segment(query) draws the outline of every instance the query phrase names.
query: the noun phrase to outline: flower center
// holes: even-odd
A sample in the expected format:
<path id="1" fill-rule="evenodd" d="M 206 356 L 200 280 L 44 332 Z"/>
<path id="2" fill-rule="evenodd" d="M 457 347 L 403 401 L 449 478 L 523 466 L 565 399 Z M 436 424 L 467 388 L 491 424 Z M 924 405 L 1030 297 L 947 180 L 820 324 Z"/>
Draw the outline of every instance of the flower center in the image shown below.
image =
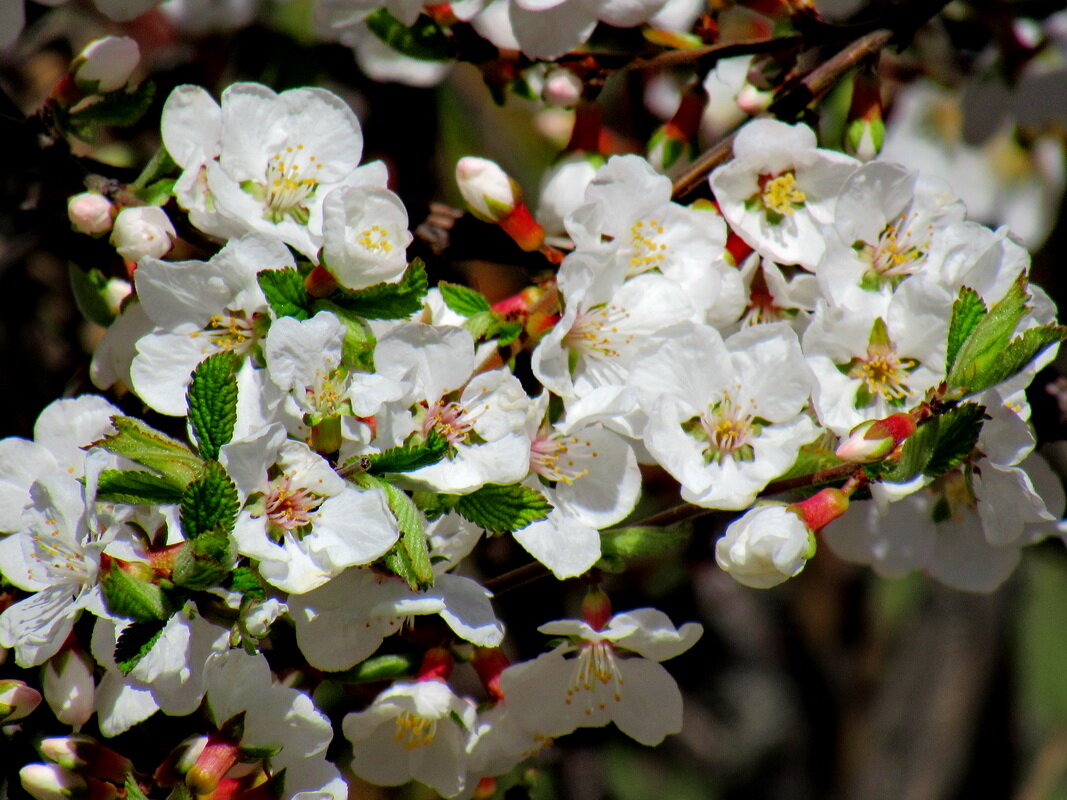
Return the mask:
<path id="1" fill-rule="evenodd" d="M 766 210 L 780 216 L 790 216 L 799 208 L 803 207 L 806 201 L 806 195 L 797 185 L 794 172 L 790 170 L 774 177 L 768 176 L 760 178 L 761 192 L 760 198 Z"/>
<path id="2" fill-rule="evenodd" d="M 364 230 L 359 233 L 355 240 L 358 245 L 368 252 L 375 255 L 388 255 L 394 248 L 388 231 L 382 226 L 375 224 Z"/>
<path id="3" fill-rule="evenodd" d="M 474 426 L 478 418 L 485 409 L 484 407 L 477 413 L 473 413 L 458 402 L 445 403 L 440 400 L 430 406 L 424 420 L 422 430 L 424 436 L 429 434 L 430 430 L 434 430 L 451 444 L 456 445 L 467 442 L 473 432 Z"/>
<path id="4" fill-rule="evenodd" d="M 347 372 L 343 367 L 338 367 L 328 372 L 318 372 L 314 386 L 305 386 L 305 395 L 307 407 L 323 417 L 333 417 L 338 416 L 346 412 L 346 398 L 348 385 Z"/>
<path id="5" fill-rule="evenodd" d="M 405 711 L 398 715 L 395 719 L 395 726 L 394 741 L 401 745 L 407 750 L 412 750 L 430 744 L 434 741 L 437 724 L 437 719 L 427 719 Z"/>
<path id="6" fill-rule="evenodd" d="M 266 500 L 266 512 L 269 522 L 288 531 L 292 531 L 311 524 L 313 512 L 321 505 L 323 499 L 304 487 L 294 487 L 290 476 L 284 475 L 270 484 L 270 491 Z"/>
<path id="7" fill-rule="evenodd" d="M 191 334 L 194 339 L 205 335 L 211 345 L 221 351 L 230 351 L 242 356 L 250 350 L 257 337 L 254 327 L 256 322 L 255 316 L 247 318 L 244 311 L 233 311 L 226 309 L 222 314 L 211 317 L 205 329 Z"/>
<path id="8" fill-rule="evenodd" d="M 660 267 L 666 256 L 668 245 L 657 240 L 664 232 L 664 226 L 657 220 L 639 220 L 630 228 L 632 254 L 630 260 L 627 275 L 629 277 Z"/>
<path id="9" fill-rule="evenodd" d="M 65 582 L 74 581 L 84 584 L 91 584 L 96 580 L 97 566 L 95 562 L 86 558 L 82 549 L 62 535 L 55 519 L 45 519 L 42 524 L 35 525 L 31 538 L 33 551 L 31 559 L 43 568 L 45 575 L 54 580 Z"/>
<path id="10" fill-rule="evenodd" d="M 551 482 L 560 482 L 570 484 L 589 473 L 589 469 L 581 468 L 574 459 L 596 458 L 599 454 L 592 450 L 592 442 L 573 436 L 550 436 L 546 432 L 541 434 L 531 443 L 530 470 Z"/>
<path id="11" fill-rule="evenodd" d="M 739 461 L 751 461 L 755 456 L 750 440 L 759 433 L 763 423 L 752 413 L 733 401 L 728 392 L 720 401 L 710 406 L 701 416 L 683 423 L 683 428 L 695 438 L 706 441 L 704 452 L 705 462 L 720 464 L 729 457 Z"/>
<path id="12" fill-rule="evenodd" d="M 900 279 L 914 273 L 918 264 L 926 255 L 933 229 L 933 225 L 928 225 L 922 230 L 917 213 L 903 215 L 893 223 L 888 225 L 881 234 L 871 253 L 871 267 L 868 276 L 876 282 Z"/>
<path id="13" fill-rule="evenodd" d="M 609 699 L 617 702 L 621 701 L 621 693 L 624 680 L 619 669 L 614 650 L 609 641 L 587 642 L 582 647 L 576 660 L 577 664 L 571 681 L 566 691 L 565 704 L 570 705 L 577 700 L 584 705 L 586 714 L 592 714 L 594 706 L 603 711 Z"/>
<path id="14" fill-rule="evenodd" d="M 624 309 L 609 304 L 605 304 L 579 312 L 571 329 L 564 337 L 564 344 L 578 353 L 589 357 L 603 359 L 620 357 L 621 349 L 633 341 L 633 336 L 620 331 L 619 325 L 629 317 L 629 313 Z"/>
<path id="15" fill-rule="evenodd" d="M 898 356 L 894 350 L 881 347 L 873 346 L 868 349 L 866 358 L 853 359 L 847 373 L 849 377 L 861 380 L 863 384 L 857 397 L 857 407 L 868 405 L 875 396 L 882 395 L 890 405 L 902 405 L 911 392 L 907 380 L 908 374 L 918 367 L 918 360 Z"/>
<path id="16" fill-rule="evenodd" d="M 268 159 L 265 176 L 265 185 L 248 180 L 241 184 L 243 188 L 264 204 L 264 219 L 277 224 L 289 216 L 301 224 L 306 224 L 310 214 L 305 203 L 315 192 L 319 184 L 317 175 L 322 166 L 316 157 L 307 155 L 303 143 L 295 146 L 288 146 Z"/>

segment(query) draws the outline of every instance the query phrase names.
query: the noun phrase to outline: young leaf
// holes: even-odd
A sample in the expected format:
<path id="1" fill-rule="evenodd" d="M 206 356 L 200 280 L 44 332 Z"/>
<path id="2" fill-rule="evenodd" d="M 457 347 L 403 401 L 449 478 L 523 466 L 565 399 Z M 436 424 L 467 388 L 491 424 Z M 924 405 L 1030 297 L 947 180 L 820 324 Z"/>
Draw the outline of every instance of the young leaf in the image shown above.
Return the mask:
<path id="1" fill-rule="evenodd" d="M 465 317 L 470 317 L 481 312 L 487 312 L 491 310 L 490 304 L 485 296 L 473 289 L 460 285 L 441 281 L 437 284 L 445 303 L 450 309 Z"/>
<path id="2" fill-rule="evenodd" d="M 180 502 L 184 489 L 170 480 L 148 471 L 125 470 L 103 470 L 99 477 L 96 497 L 98 501 L 136 505 L 166 505 Z"/>
<path id="3" fill-rule="evenodd" d="M 77 130 L 84 130 L 92 125 L 130 126 L 136 123 L 150 107 L 154 96 L 154 83 L 147 81 L 132 91 L 120 90 L 99 95 L 99 99 L 68 115 L 69 124 Z"/>
<path id="4" fill-rule="evenodd" d="M 203 590 L 224 584 L 232 569 L 236 556 L 233 542 L 228 533 L 217 531 L 203 534 L 191 541 L 186 542 L 177 555 L 172 573 L 172 580 L 179 586 L 196 591 Z"/>
<path id="5" fill-rule="evenodd" d="M 156 620 L 166 620 L 170 614 L 170 607 L 162 588 L 148 580 L 150 573 L 142 577 L 135 576 L 121 567 L 117 561 L 112 560 L 109 567 L 101 573 L 100 583 L 106 606 L 111 614 L 141 622 Z"/>
<path id="6" fill-rule="evenodd" d="M 655 527 L 625 527 L 601 532 L 601 559 L 598 566 L 609 571 L 620 571 L 625 568 L 628 561 L 638 557 L 661 554 L 683 547 L 691 534 L 687 525 L 669 528 Z"/>
<path id="7" fill-rule="evenodd" d="M 236 486 L 219 463 L 212 461 L 205 464 L 202 477 L 188 485 L 181 500 L 180 519 L 182 529 L 186 538 L 192 540 L 205 533 L 218 530 L 228 533 L 232 532 L 238 510 L 238 494 Z"/>
<path id="8" fill-rule="evenodd" d="M 1011 338 L 1016 326 L 1026 312 L 1027 290 L 1026 276 L 1022 273 L 1005 295 L 975 326 L 959 347 L 953 366 L 947 377 L 947 383 L 950 390 L 961 390 L 965 395 L 972 392 L 972 385 L 981 382 L 981 377 L 1000 357 Z"/>
<path id="9" fill-rule="evenodd" d="M 126 775 L 125 782 L 125 800 L 148 800 L 147 795 L 142 791 L 131 771 Z M 118 665 L 121 672 L 123 666 Z M 123 674 L 128 674 L 128 671 L 124 671 Z"/>
<path id="10" fill-rule="evenodd" d="M 100 270 L 94 268 L 88 271 L 84 271 L 74 264 L 70 262 L 68 269 L 70 283 L 75 302 L 81 314 L 90 321 L 100 326 L 109 327 L 116 317 L 109 307 L 104 297 L 104 290 L 107 283 L 107 279 Z"/>
<path id="11" fill-rule="evenodd" d="M 151 620 L 131 623 L 124 628 L 119 636 L 114 649 L 114 659 L 119 670 L 124 675 L 128 675 L 132 670 L 148 653 L 158 640 L 166 624 L 164 620 Z M 127 783 L 133 781 L 132 776 L 127 779 Z M 127 800 L 135 796 L 127 794 Z"/>
<path id="12" fill-rule="evenodd" d="M 237 364 L 235 355 L 227 350 L 213 354 L 199 364 L 193 372 L 187 393 L 188 417 L 203 458 L 210 460 L 217 459 L 220 447 L 229 442 L 232 437 L 237 414 L 238 389 L 235 372 Z"/>
<path id="13" fill-rule="evenodd" d="M 358 463 L 367 472 L 374 475 L 409 472 L 438 462 L 447 456 L 449 449 L 449 442 L 432 429 L 423 442 L 395 447 L 377 453 L 354 457 L 346 462 L 346 466 Z"/>
<path id="14" fill-rule="evenodd" d="M 343 672 L 331 675 L 332 679 L 348 684 L 393 680 L 414 675 L 419 665 L 419 658 L 413 654 L 387 654 L 372 657 Z"/>
<path id="15" fill-rule="evenodd" d="M 372 13 L 365 21 L 368 27 L 378 38 L 392 49 L 410 58 L 425 61 L 442 61 L 451 59 L 449 39 L 436 23 L 424 17 L 408 28 L 384 8 Z"/>
<path id="16" fill-rule="evenodd" d="M 514 531 L 525 527 L 533 522 L 547 517 L 551 507 L 547 500 L 537 491 L 517 484 L 508 486 L 493 484 L 487 484 L 473 493 L 460 497 L 455 506 L 455 510 L 465 518 L 488 531 Z"/>
<path id="17" fill-rule="evenodd" d="M 136 418 L 123 416 L 113 416 L 111 421 L 117 432 L 95 442 L 91 446 L 97 446 L 147 467 L 171 481 L 175 486 L 186 487 L 199 476 L 203 467 L 203 461 L 185 445 L 150 427 Z"/>
<path id="18" fill-rule="evenodd" d="M 277 317 L 291 316 L 299 320 L 307 320 L 310 316 L 309 310 L 310 300 L 305 285 L 305 280 L 295 268 L 285 268 L 277 270 L 264 270 L 257 273 L 257 281 L 272 310 Z"/>
<path id="19" fill-rule="evenodd" d="M 974 450 L 985 415 L 985 407 L 974 403 L 964 403 L 921 423 L 913 435 L 906 440 L 901 450 L 901 456 L 897 463 L 884 469 L 881 474 L 881 479 L 893 483 L 906 483 L 921 474 L 936 478 L 955 468 Z"/>
<path id="20" fill-rule="evenodd" d="M 408 317 L 422 308 L 422 301 L 428 289 L 428 282 L 423 263 L 420 259 L 414 259 L 398 283 L 380 283 L 361 290 L 338 289 L 328 298 L 341 307 L 366 319 L 400 319 Z"/>
<path id="21" fill-rule="evenodd" d="M 427 588 L 433 586 L 434 576 L 429 556 L 427 536 L 418 510 L 411 498 L 401 490 L 384 481 L 376 481 L 386 493 L 388 505 L 396 518 L 401 535 L 399 542 L 386 557 L 386 563 L 391 569 L 395 566 L 402 570 L 396 572 L 414 589 Z M 399 558 L 390 559 L 390 554 L 397 554 Z"/>
<path id="22" fill-rule="evenodd" d="M 238 567 L 232 570 L 228 587 L 232 591 L 238 592 L 244 597 L 256 601 L 260 601 L 266 598 L 266 590 L 262 581 L 254 570 L 248 567 Z"/>
<path id="23" fill-rule="evenodd" d="M 960 348 L 986 314 L 987 308 L 978 293 L 969 287 L 962 287 L 956 300 L 953 305 L 948 337 L 946 361 L 946 373 L 951 372 Z"/>
<path id="24" fill-rule="evenodd" d="M 1020 336 L 1016 337 L 1001 351 L 1000 356 L 983 371 L 976 375 L 968 387 L 971 393 L 976 393 L 1009 379 L 1021 371 L 1046 348 L 1067 338 L 1067 327 L 1050 325 L 1026 329 Z"/>

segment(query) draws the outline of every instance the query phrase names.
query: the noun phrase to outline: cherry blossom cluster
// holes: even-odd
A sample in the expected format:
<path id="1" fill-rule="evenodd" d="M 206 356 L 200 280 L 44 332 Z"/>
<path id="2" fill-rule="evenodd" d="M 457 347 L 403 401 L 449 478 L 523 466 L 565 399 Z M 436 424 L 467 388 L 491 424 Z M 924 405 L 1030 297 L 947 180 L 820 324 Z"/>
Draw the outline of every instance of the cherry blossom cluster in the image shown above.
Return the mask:
<path id="1" fill-rule="evenodd" d="M 642 494 L 642 467 L 668 472 L 692 509 L 745 512 L 715 545 L 717 563 L 745 585 L 766 589 L 797 575 L 822 544 L 887 576 L 922 570 L 957 588 L 991 590 L 1012 571 L 1022 546 L 1060 531 L 1064 492 L 1034 450 L 1024 390 L 1064 336 L 1046 294 L 1028 283 L 1029 254 L 1008 233 L 971 222 L 945 185 L 885 160 L 866 162 L 819 146 L 811 128 L 761 118 L 738 131 L 731 160 L 709 176 L 714 201 L 676 202 L 670 181 L 639 156 L 618 156 L 563 181 L 580 202 L 554 212 L 560 236 L 547 237 L 512 178 L 484 159 L 462 159 L 456 175 L 471 212 L 556 268 L 518 295 L 496 303 L 471 288 L 438 281 L 408 255 L 410 220 L 382 162 L 362 163 L 362 127 L 344 100 L 320 88 L 276 92 L 256 83 L 236 83 L 217 100 L 198 86 L 179 86 L 162 106 L 162 152 L 138 182 L 143 204 L 117 205 L 94 191 L 70 198 L 70 220 L 86 234 L 108 236 L 128 265 L 130 281 L 99 284 L 96 299 L 111 324 L 93 359 L 92 378 L 101 390 L 129 390 L 161 421 L 151 426 L 96 394 L 56 401 L 40 415 L 33 439 L 0 440 L 0 572 L 20 598 L 0 613 L 0 642 L 22 667 L 44 665 L 43 696 L 59 720 L 77 730 L 94 716 L 101 734 L 114 737 L 158 713 L 184 717 L 205 709 L 201 735 L 178 742 L 162 764 L 133 767 L 118 753 L 82 734 L 47 740 L 21 780 L 36 798 L 135 795 L 171 786 L 180 798 L 349 796 L 346 773 L 383 786 L 418 780 L 446 797 L 468 796 L 572 730 L 610 724 L 647 746 L 681 730 L 683 696 L 662 663 L 692 648 L 702 630 L 649 607 L 615 613 L 592 577 L 579 617 L 540 625 L 551 650 L 518 660 L 473 557 L 488 538 L 509 537 L 558 580 L 585 576 L 656 548 L 656 530 L 626 525 Z M 520 3 L 502 4 L 534 53 L 553 55 L 582 41 L 547 43 L 549 32 L 586 36 L 597 19 L 621 26 L 644 21 L 661 6 Z M 42 697 L 28 686 L 0 684 L 0 725 L 29 713 Z M 342 703 L 337 747 L 327 684 L 373 686 L 356 708 Z M 375 4 L 322 3 L 322 13 L 363 25 Z M 279 682 L 274 642 L 295 641 L 293 676 Z M 388 7 L 397 20 L 415 21 L 422 4 Z M 89 77 L 102 94 L 112 89 L 107 75 Z M 807 498 L 782 492 L 827 485 Z"/>

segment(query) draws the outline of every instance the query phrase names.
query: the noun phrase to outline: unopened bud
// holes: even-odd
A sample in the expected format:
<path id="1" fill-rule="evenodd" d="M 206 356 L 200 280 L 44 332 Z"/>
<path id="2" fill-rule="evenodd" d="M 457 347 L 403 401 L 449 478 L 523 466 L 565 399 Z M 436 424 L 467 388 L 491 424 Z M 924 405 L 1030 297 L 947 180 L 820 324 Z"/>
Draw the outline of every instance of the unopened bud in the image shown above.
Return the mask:
<path id="1" fill-rule="evenodd" d="M 162 209 L 154 206 L 124 208 L 115 219 L 111 238 L 111 242 L 122 257 L 136 263 L 144 256 L 161 258 L 169 252 L 177 235 L 172 223 Z"/>
<path id="2" fill-rule="evenodd" d="M 70 197 L 68 201 L 68 215 L 74 229 L 82 233 L 90 235 L 99 235 L 110 231 L 116 211 L 112 203 L 104 196 L 95 192 L 85 192 Z"/>
<path id="3" fill-rule="evenodd" d="M 913 434 L 916 428 L 916 421 L 910 414 L 898 413 L 884 419 L 864 422 L 854 428 L 850 433 L 849 438 L 838 447 L 835 454 L 839 459 L 856 463 L 869 463 L 879 461 L 888 456 L 896 447 Z"/>
<path id="4" fill-rule="evenodd" d="M 0 725 L 14 722 L 25 717 L 35 710 L 42 700 L 41 694 L 20 680 L 6 679 L 0 681 Z"/>
<path id="5" fill-rule="evenodd" d="M 86 735 L 76 734 L 70 736 L 47 738 L 40 743 L 39 750 L 42 756 L 60 766 L 98 779 L 121 785 L 132 770 L 132 763 L 123 756 Z"/>
<path id="6" fill-rule="evenodd" d="M 665 170 L 671 167 L 694 143 L 699 129 L 704 110 L 708 101 L 708 95 L 703 85 L 698 83 L 683 94 L 678 108 L 673 117 L 652 135 L 648 147 L 649 160 L 657 169 Z"/>
<path id="7" fill-rule="evenodd" d="M 716 542 L 715 554 L 718 565 L 740 583 L 753 588 L 770 588 L 798 574 L 815 551 L 815 536 L 796 508 L 782 504 L 767 504 L 754 507 L 728 526 L 725 535 Z"/>
<path id="8" fill-rule="evenodd" d="M 437 647 L 426 651 L 416 675 L 416 680 L 422 681 L 429 680 L 446 680 L 454 667 L 454 659 L 447 648 Z"/>
<path id="9" fill-rule="evenodd" d="M 583 620 L 595 630 L 600 631 L 606 627 L 612 616 L 612 608 L 610 598 L 599 588 L 593 586 L 582 600 L 581 612 Z"/>
<path id="10" fill-rule="evenodd" d="M 885 124 L 883 119 L 880 86 L 877 78 L 866 69 L 857 74 L 853 84 L 853 94 L 846 127 L 844 143 L 847 151 L 861 160 L 868 161 L 876 157 L 881 151 L 885 137 Z"/>
<path id="11" fill-rule="evenodd" d="M 549 70 L 545 77 L 542 92 L 542 99 L 549 105 L 565 108 L 570 108 L 574 106 L 580 101 L 584 86 L 583 82 L 574 72 L 565 68 L 557 67 Z"/>
<path id="12" fill-rule="evenodd" d="M 793 504 L 789 507 L 801 516 L 809 530 L 813 533 L 818 532 L 830 522 L 844 514 L 849 506 L 849 496 L 844 492 L 835 488 L 825 488 L 806 500 Z"/>
<path id="13" fill-rule="evenodd" d="M 477 217 L 487 222 L 498 223 L 513 212 L 522 199 L 521 191 L 515 182 L 494 162 L 487 159 L 469 156 L 460 159 L 456 166 L 456 179 L 458 187 L 471 212 Z"/>
<path id="14" fill-rule="evenodd" d="M 44 666 L 42 682 L 46 701 L 59 721 L 76 729 L 88 721 L 94 710 L 95 684 L 93 678 L 91 665 L 87 656 L 73 649 L 66 649 L 54 657 Z"/>
<path id="15" fill-rule="evenodd" d="M 129 37 L 108 36 L 94 41 L 84 48 L 72 65 L 72 71 L 78 87 L 87 94 L 103 94 L 119 90 L 126 86 L 140 59 L 140 53 L 137 43 Z"/>
<path id="16" fill-rule="evenodd" d="M 210 794 L 228 772 L 237 763 L 240 747 L 227 737 L 213 734 L 199 753 L 196 761 L 185 775 L 185 783 L 196 795 Z"/>
<path id="17" fill-rule="evenodd" d="M 56 765 L 30 764 L 23 767 L 19 772 L 20 780 L 24 789 L 37 800 L 66 800 L 70 798 L 80 798 L 88 796 L 88 784 L 86 780 L 72 771 Z"/>
<path id="18" fill-rule="evenodd" d="M 500 686 L 500 675 L 510 664 L 510 660 L 501 648 L 484 648 L 480 647 L 476 649 L 471 663 L 488 693 L 496 701 L 503 699 L 503 693 Z"/>

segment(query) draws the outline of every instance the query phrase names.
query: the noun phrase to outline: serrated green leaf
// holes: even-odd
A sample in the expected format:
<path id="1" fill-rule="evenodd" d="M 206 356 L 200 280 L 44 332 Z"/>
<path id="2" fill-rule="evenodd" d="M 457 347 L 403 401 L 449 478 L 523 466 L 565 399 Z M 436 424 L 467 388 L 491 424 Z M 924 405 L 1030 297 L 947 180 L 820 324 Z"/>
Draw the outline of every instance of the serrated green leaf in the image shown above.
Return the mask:
<path id="1" fill-rule="evenodd" d="M 236 553 L 232 539 L 227 532 L 203 533 L 195 539 L 184 544 L 176 556 L 171 578 L 175 584 L 191 590 L 198 591 L 224 585 L 227 581 L 234 564 Z"/>
<path id="2" fill-rule="evenodd" d="M 238 592 L 244 597 L 256 601 L 260 601 L 266 599 L 266 589 L 263 582 L 255 571 L 248 567 L 238 567 L 232 570 L 228 587 L 232 591 Z"/>
<path id="3" fill-rule="evenodd" d="M 999 359 L 1003 350 L 1009 342 L 1018 323 L 1026 313 L 1027 287 L 1026 276 L 1022 273 L 1002 299 L 996 303 L 976 325 L 960 346 L 951 370 L 946 379 L 949 390 L 961 391 L 965 394 L 970 393 L 972 384 Z"/>
<path id="4" fill-rule="evenodd" d="M 386 654 L 372 657 L 343 672 L 331 675 L 332 679 L 347 684 L 384 681 L 389 681 L 414 675 L 420 663 L 420 658 L 413 654 Z"/>
<path id="5" fill-rule="evenodd" d="M 111 421 L 117 432 L 95 442 L 90 446 L 97 446 L 138 463 L 169 479 L 176 486 L 186 487 L 199 476 L 203 467 L 203 461 L 184 444 L 150 427 L 136 418 L 123 416 L 113 416 Z"/>
<path id="6" fill-rule="evenodd" d="M 278 317 L 291 316 L 301 321 L 309 318 L 310 297 L 307 292 L 304 277 L 294 268 L 285 268 L 277 270 L 264 270 L 257 273 L 257 281 L 274 314 Z"/>
<path id="7" fill-rule="evenodd" d="M 134 622 L 126 626 L 117 639 L 114 651 L 114 659 L 118 668 L 123 675 L 128 675 L 137 664 L 147 655 L 158 640 L 166 624 L 164 620 L 151 620 Z M 144 797 L 138 786 L 136 795 L 127 795 L 128 800 L 132 797 Z M 127 785 L 134 781 L 132 776 L 127 776 Z"/>
<path id="8" fill-rule="evenodd" d="M 620 571 L 625 568 L 628 561 L 635 558 L 666 553 L 684 546 L 691 534 L 687 525 L 669 528 L 634 526 L 601 531 L 601 560 L 597 565 L 609 571 Z"/>
<path id="9" fill-rule="evenodd" d="M 366 319 L 401 319 L 406 318 L 422 309 L 422 301 L 428 290 L 428 282 L 423 262 L 416 258 L 409 266 L 398 283 L 380 283 L 361 290 L 349 290 L 340 288 L 331 295 L 329 299 L 340 307 Z"/>
<path id="10" fill-rule="evenodd" d="M 1053 344 L 1067 339 L 1067 327 L 1049 325 L 1028 329 L 1009 343 L 1001 352 L 998 358 L 973 377 L 968 387 L 971 394 L 977 393 L 1009 379 L 1020 372 L 1043 351 Z"/>
<path id="11" fill-rule="evenodd" d="M 887 466 L 881 473 L 881 479 L 893 483 L 905 483 L 922 474 L 935 478 L 955 468 L 972 453 L 977 442 L 985 415 L 985 407 L 974 403 L 964 403 L 921 423 L 913 435 L 906 440 L 901 450 L 900 460 L 895 464 Z"/>
<path id="12" fill-rule="evenodd" d="M 491 307 L 487 298 L 479 292 L 471 288 L 441 281 L 437 284 L 445 303 L 450 309 L 465 317 L 470 317 L 478 313 L 491 311 Z"/>
<path id="13" fill-rule="evenodd" d="M 409 472 L 438 462 L 447 456 L 450 446 L 448 440 L 432 429 L 424 441 L 387 449 L 381 452 L 355 457 L 346 462 L 346 466 L 359 465 L 364 471 L 374 475 Z"/>
<path id="14" fill-rule="evenodd" d="M 137 577 L 119 566 L 119 562 L 112 560 L 108 568 L 101 574 L 100 583 L 106 606 L 113 615 L 141 622 L 167 619 L 170 615 L 169 603 L 162 589 L 149 580 L 151 573 L 150 568 L 144 577 Z"/>
<path id="15" fill-rule="evenodd" d="M 429 555 L 428 541 L 418 509 L 407 494 L 382 480 L 381 484 L 386 493 L 388 504 L 397 520 L 401 535 L 398 543 L 391 553 L 398 552 L 402 558 L 404 574 L 397 573 L 414 589 L 430 588 L 435 580 Z M 386 563 L 391 563 L 387 554 Z"/>
<path id="16" fill-rule="evenodd" d="M 147 796 L 141 789 L 131 772 L 125 779 L 125 800 L 148 800 Z"/>
<path id="17" fill-rule="evenodd" d="M 192 540 L 203 534 L 214 531 L 232 532 L 239 506 L 237 488 L 220 463 L 212 461 L 205 464 L 202 477 L 188 485 L 184 493 L 181 502 L 180 517 L 181 527 L 186 538 Z"/>
<path id="18" fill-rule="evenodd" d="M 147 471 L 109 469 L 102 472 L 99 477 L 96 498 L 99 501 L 132 505 L 166 505 L 180 502 L 184 489 L 169 479 Z"/>
<path id="19" fill-rule="evenodd" d="M 96 269 L 84 271 L 71 262 L 68 266 L 68 274 L 73 295 L 77 306 L 81 314 L 90 321 L 100 326 L 107 327 L 114 321 L 115 317 L 108 304 L 104 294 L 106 288 L 107 280 L 103 273 Z"/>
<path id="20" fill-rule="evenodd" d="M 385 9 L 379 9 L 365 19 L 368 28 L 383 42 L 394 50 L 410 58 L 425 61 L 439 61 L 450 60 L 450 39 L 438 25 L 427 17 L 420 18 L 410 28 L 404 25 Z"/>
<path id="21" fill-rule="evenodd" d="M 495 333 L 495 337 L 499 346 L 505 346 L 509 345 L 517 339 L 523 331 L 524 327 L 522 323 L 515 321 L 503 321 L 498 327 Z"/>
<path id="22" fill-rule="evenodd" d="M 961 347 L 987 313 L 986 305 L 976 291 L 968 287 L 962 287 L 953 305 L 948 337 L 946 361 L 946 373 L 951 372 L 958 353 Z"/>
<path id="23" fill-rule="evenodd" d="M 232 352 L 223 351 L 214 354 L 203 361 L 193 371 L 187 393 L 188 417 L 202 457 L 209 460 L 217 459 L 220 447 L 229 442 L 232 437 L 237 415 L 238 388 L 235 371 L 237 366 L 236 356 Z"/>
<path id="24" fill-rule="evenodd" d="M 134 124 L 141 118 L 151 105 L 155 91 L 155 85 L 150 81 L 146 81 L 132 91 L 121 90 L 99 95 L 99 99 L 94 101 L 72 113 L 66 115 L 66 119 L 76 130 L 83 130 L 87 127 L 94 125 L 129 126 Z"/>
<path id="25" fill-rule="evenodd" d="M 547 517 L 551 509 L 549 502 L 537 491 L 521 485 L 508 485 L 487 484 L 475 492 L 460 497 L 454 507 L 456 512 L 485 530 L 507 532 L 521 529 L 534 522 Z"/>
<path id="26" fill-rule="evenodd" d="M 452 510 L 459 498 L 455 495 L 447 495 L 421 490 L 417 490 L 412 493 L 412 499 L 427 519 L 433 520 Z"/>
<path id="27" fill-rule="evenodd" d="M 363 372 L 375 372 L 374 355 L 376 339 L 363 317 L 328 300 L 318 300 L 313 305 L 313 311 L 327 310 L 334 314 L 345 326 L 346 330 L 342 346 L 342 362 L 349 370 Z"/>

